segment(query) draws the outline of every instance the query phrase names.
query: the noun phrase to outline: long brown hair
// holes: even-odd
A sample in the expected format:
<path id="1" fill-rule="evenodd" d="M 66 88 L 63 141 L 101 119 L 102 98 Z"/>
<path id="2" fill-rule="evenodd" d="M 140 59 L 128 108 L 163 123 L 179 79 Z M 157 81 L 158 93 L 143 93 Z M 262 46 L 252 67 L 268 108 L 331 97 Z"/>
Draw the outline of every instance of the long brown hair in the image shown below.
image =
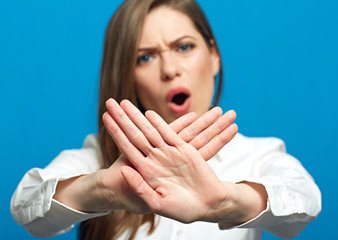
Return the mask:
<path id="1" fill-rule="evenodd" d="M 101 67 L 100 86 L 98 114 L 98 137 L 105 168 L 110 167 L 121 154 L 118 148 L 105 128 L 102 119 L 102 115 L 106 110 L 105 105 L 106 99 L 113 98 L 119 102 L 124 99 L 128 99 L 140 108 L 143 108 L 139 104 L 136 98 L 134 79 L 134 71 L 136 63 L 138 45 L 144 19 L 151 10 L 164 5 L 181 12 L 189 16 L 196 28 L 203 37 L 209 48 L 214 47 L 219 52 L 217 44 L 208 22 L 203 12 L 194 0 L 126 0 L 115 13 L 108 25 L 106 32 L 104 43 L 103 58 Z M 153 232 L 155 228 L 155 223 L 154 214 L 137 215 L 124 210 L 113 211 L 108 215 L 88 220 L 80 224 L 78 234 L 79 240 L 100 239 L 115 239 L 127 230 L 130 232 L 129 239 L 133 239 L 139 227 L 143 224 L 149 222 L 149 234 Z M 218 87 L 215 99 L 216 106 L 220 97 L 222 86 L 222 64 L 220 64 Z"/>

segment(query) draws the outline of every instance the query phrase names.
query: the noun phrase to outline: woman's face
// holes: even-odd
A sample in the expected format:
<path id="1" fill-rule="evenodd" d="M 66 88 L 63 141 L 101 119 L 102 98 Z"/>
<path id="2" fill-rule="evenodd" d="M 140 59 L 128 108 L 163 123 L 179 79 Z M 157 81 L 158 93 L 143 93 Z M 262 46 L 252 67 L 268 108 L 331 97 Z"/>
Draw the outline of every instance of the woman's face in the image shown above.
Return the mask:
<path id="1" fill-rule="evenodd" d="M 135 69 L 136 95 L 143 106 L 146 110 L 154 110 L 159 114 L 169 123 L 184 114 L 191 111 L 196 112 L 199 116 L 208 111 L 212 100 L 214 89 L 214 79 L 219 69 L 219 58 L 218 54 L 214 48 L 209 48 L 202 36 L 196 29 L 188 16 L 180 12 L 167 7 L 160 7 L 151 11 L 144 20 L 137 57 L 137 65 Z"/>

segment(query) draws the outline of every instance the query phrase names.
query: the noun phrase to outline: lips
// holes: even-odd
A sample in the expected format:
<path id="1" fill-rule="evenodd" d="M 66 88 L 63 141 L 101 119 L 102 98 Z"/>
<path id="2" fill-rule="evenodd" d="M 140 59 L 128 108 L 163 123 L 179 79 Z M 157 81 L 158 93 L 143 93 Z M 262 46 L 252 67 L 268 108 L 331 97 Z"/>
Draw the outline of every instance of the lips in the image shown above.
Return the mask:
<path id="1" fill-rule="evenodd" d="M 188 112 L 191 105 L 191 101 L 190 92 L 187 88 L 180 86 L 181 87 L 176 87 L 169 90 L 166 97 L 167 103 L 170 110 L 176 114 L 180 115 L 184 114 Z"/>

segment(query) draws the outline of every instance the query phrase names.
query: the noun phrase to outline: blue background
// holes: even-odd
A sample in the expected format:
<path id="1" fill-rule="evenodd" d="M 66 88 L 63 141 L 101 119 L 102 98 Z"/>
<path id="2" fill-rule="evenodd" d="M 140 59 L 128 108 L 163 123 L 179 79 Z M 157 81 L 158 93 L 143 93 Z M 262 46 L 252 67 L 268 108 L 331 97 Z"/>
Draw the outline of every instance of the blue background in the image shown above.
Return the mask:
<path id="1" fill-rule="evenodd" d="M 225 85 L 221 103 L 224 110 L 235 109 L 238 115 L 237 122 L 241 133 L 250 136 L 274 136 L 282 138 L 286 143 L 289 152 L 300 160 L 314 178 L 322 191 L 323 209 L 318 219 L 311 223 L 296 239 L 333 239 L 336 235 L 338 210 L 337 151 L 338 127 L 338 0 L 285 0 L 281 1 L 259 0 L 215 1 L 199 0 L 200 4 L 208 16 L 221 49 L 225 71 Z M 56 1 L 34 0 L 0 0 L 0 120 L 1 136 L 0 140 L 2 173 L 0 179 L 2 192 L 0 196 L 1 239 L 34 239 L 20 226 L 15 223 L 9 212 L 10 198 L 20 180 L 26 171 L 33 167 L 44 167 L 63 149 L 80 148 L 85 135 L 96 131 L 97 97 L 104 31 L 109 18 L 122 1 L 104 0 L 95 1 L 63 0 Z M 75 239 L 76 231 L 72 231 L 54 239 Z M 276 239 L 269 234 L 265 234 L 263 239 Z"/>

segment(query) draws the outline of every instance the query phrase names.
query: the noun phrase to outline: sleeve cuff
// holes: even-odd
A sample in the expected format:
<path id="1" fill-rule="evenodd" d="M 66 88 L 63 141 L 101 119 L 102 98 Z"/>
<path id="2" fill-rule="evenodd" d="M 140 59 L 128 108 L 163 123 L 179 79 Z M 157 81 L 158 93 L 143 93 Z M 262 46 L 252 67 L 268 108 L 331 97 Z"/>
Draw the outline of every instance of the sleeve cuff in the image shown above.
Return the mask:
<path id="1" fill-rule="evenodd" d="M 32 233 L 31 234 L 37 236 L 33 233 L 39 233 L 38 236 L 41 237 L 50 237 L 58 235 L 67 232 L 73 228 L 74 224 L 84 221 L 88 219 L 97 217 L 105 215 L 110 212 L 90 213 L 86 213 L 78 211 L 67 206 L 59 202 L 52 198 L 51 206 L 50 210 L 46 214 L 44 218 L 38 218 L 34 220 L 34 224 L 28 224 L 31 226 L 27 226 L 27 230 Z"/>
<path id="2" fill-rule="evenodd" d="M 92 213 L 88 213 L 79 211 L 71 208 L 54 199 L 52 199 L 51 209 L 50 210 L 47 214 L 47 216 L 52 216 L 52 218 L 47 218 L 54 222 L 60 222 L 64 223 L 61 225 L 70 225 L 87 220 L 88 219 L 101 216 L 106 215 L 110 212 L 108 211 L 104 212 Z"/>

